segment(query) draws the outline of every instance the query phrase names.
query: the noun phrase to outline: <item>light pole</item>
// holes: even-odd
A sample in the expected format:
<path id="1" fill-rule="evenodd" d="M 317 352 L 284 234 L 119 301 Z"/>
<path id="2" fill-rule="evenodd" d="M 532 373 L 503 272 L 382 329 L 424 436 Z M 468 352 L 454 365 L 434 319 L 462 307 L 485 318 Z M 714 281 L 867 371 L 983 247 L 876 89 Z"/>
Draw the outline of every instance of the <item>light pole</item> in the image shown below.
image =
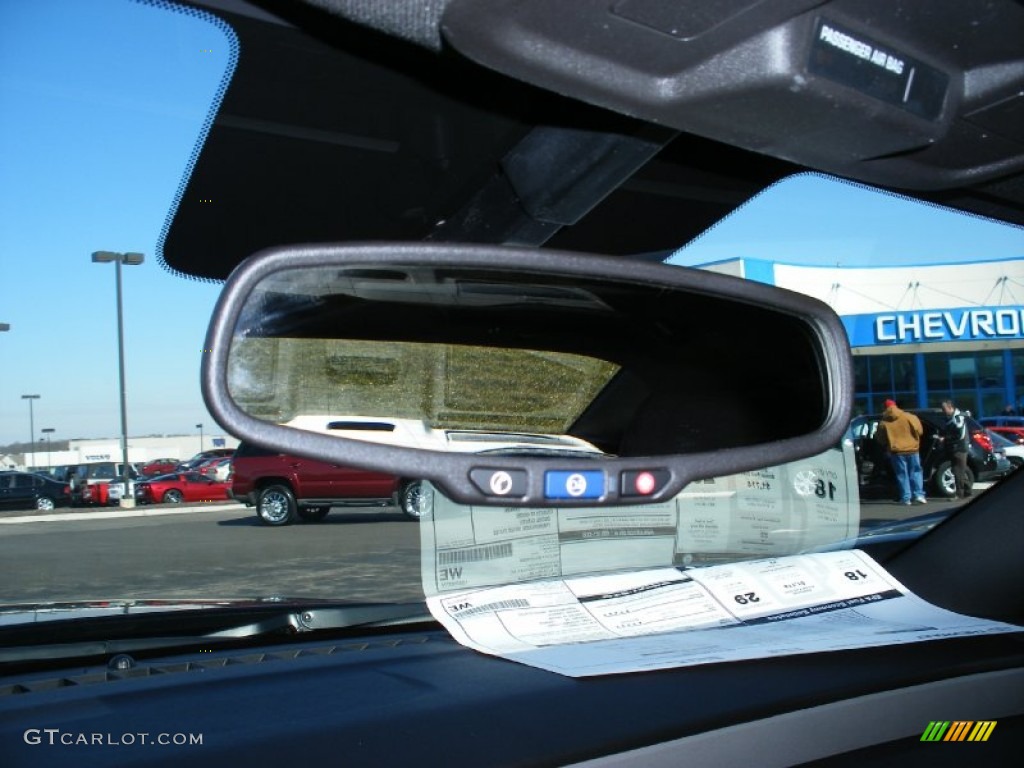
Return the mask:
<path id="1" fill-rule="evenodd" d="M 134 506 L 134 498 L 129 492 L 129 471 L 127 441 L 127 424 L 125 374 L 121 268 L 122 264 L 129 265 L 141 265 L 145 259 L 142 253 L 119 253 L 104 251 L 92 252 L 92 263 L 115 262 L 119 371 L 121 427 L 122 473 L 123 489 L 120 506 Z"/>
<path id="2" fill-rule="evenodd" d="M 198 423 L 195 427 L 199 430 L 200 436 L 200 453 L 202 453 L 204 447 L 203 434 L 203 423 Z"/>
<path id="3" fill-rule="evenodd" d="M 34 424 L 33 401 L 40 398 L 40 395 L 36 394 L 23 394 L 20 398 L 28 400 L 30 411 L 30 450 L 34 456 L 35 452 L 34 447 Z M 28 469 L 28 463 L 26 459 L 26 469 Z"/>
<path id="4" fill-rule="evenodd" d="M 47 436 L 45 438 L 47 445 L 47 468 L 49 471 L 52 467 L 51 462 L 51 451 L 52 435 L 55 431 L 55 428 L 42 428 L 40 432 Z"/>

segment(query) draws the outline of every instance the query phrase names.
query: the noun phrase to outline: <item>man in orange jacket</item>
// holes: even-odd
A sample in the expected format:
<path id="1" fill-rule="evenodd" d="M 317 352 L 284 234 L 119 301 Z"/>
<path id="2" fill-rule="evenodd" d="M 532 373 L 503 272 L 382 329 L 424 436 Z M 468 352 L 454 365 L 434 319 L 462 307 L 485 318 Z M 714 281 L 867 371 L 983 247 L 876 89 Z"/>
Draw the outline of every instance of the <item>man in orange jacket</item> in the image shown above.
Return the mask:
<path id="1" fill-rule="evenodd" d="M 885 401 L 885 408 L 875 438 L 889 453 L 894 472 L 900 491 L 900 503 L 909 506 L 912 502 L 922 504 L 926 503 L 923 487 L 923 473 L 919 455 L 920 441 L 923 431 L 922 425 L 918 417 L 899 408 L 894 400 L 889 399 Z"/>

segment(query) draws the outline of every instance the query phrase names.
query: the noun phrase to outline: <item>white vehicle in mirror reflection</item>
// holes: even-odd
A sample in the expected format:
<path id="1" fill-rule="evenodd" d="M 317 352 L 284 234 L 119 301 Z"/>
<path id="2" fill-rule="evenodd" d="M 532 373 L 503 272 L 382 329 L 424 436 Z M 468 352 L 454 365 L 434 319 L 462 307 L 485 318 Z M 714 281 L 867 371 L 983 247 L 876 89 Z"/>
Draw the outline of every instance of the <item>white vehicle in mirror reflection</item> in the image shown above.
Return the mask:
<path id="1" fill-rule="evenodd" d="M 297 521 L 313 522 L 323 520 L 333 506 L 396 506 L 409 518 L 418 520 L 430 511 L 429 498 L 420 479 L 405 478 L 338 465 L 265 449 L 245 443 L 235 453 L 231 497 L 254 508 L 261 523 L 272 526 L 287 525 Z M 560 455 L 591 459 L 605 454 L 583 439 L 567 435 L 491 432 L 480 430 L 433 428 L 421 420 L 363 416 L 301 415 L 287 423 L 293 428 L 397 445 L 466 453 L 513 455 Z M 514 482 L 509 477 L 506 492 L 513 490 Z M 503 481 L 498 477 L 499 489 Z"/>
<path id="2" fill-rule="evenodd" d="M 401 446 L 452 452 L 470 453 L 506 451 L 529 452 L 556 451 L 560 453 L 571 451 L 589 454 L 604 454 L 597 447 L 583 439 L 569 435 L 559 435 L 528 432 L 494 431 L 433 426 L 422 420 L 386 417 L 301 415 L 287 422 L 284 426 L 342 437 Z"/>

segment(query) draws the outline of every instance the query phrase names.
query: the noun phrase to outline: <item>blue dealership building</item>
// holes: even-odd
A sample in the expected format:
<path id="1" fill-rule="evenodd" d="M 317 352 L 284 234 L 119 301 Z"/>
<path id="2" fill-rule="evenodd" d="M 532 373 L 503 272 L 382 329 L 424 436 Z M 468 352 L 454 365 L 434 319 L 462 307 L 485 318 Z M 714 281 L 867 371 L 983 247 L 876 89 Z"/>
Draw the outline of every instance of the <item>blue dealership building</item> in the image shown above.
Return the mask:
<path id="1" fill-rule="evenodd" d="M 831 306 L 843 320 L 853 349 L 856 386 L 856 413 L 881 412 L 884 400 L 891 397 L 905 408 L 937 407 L 947 397 L 977 416 L 1001 415 L 1007 406 L 1024 414 L 1024 257 L 980 262 L 859 267 L 800 264 L 754 258 L 737 258 L 692 265 L 769 284 L 814 296 Z"/>
<path id="2" fill-rule="evenodd" d="M 773 285 L 815 297 L 828 305 L 842 318 L 853 350 L 857 413 L 879 413 L 888 397 L 909 408 L 933 408 L 948 398 L 978 417 L 1000 415 L 1009 406 L 1020 414 L 1024 405 L 1024 228 L 1007 224 L 816 173 L 801 173 L 787 178 L 758 193 L 698 237 L 663 257 L 668 264 L 701 268 Z M 750 343 L 785 345 L 786 339 L 764 339 L 752 328 Z"/>

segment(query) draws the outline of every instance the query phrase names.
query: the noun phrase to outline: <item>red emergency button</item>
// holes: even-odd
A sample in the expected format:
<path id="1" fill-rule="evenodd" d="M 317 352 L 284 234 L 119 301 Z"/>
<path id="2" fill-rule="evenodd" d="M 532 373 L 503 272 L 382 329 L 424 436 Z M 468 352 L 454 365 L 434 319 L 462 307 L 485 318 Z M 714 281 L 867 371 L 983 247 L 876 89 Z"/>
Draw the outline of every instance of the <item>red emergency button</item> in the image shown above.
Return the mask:
<path id="1" fill-rule="evenodd" d="M 634 486 L 637 492 L 642 495 L 649 495 L 656 489 L 656 481 L 652 473 L 644 471 L 638 474 L 634 480 Z"/>
<path id="2" fill-rule="evenodd" d="M 634 470 L 624 471 L 620 477 L 620 496 L 627 497 L 651 496 L 655 494 L 667 484 L 671 476 L 669 471 L 664 469 L 655 469 L 651 470 Z"/>

